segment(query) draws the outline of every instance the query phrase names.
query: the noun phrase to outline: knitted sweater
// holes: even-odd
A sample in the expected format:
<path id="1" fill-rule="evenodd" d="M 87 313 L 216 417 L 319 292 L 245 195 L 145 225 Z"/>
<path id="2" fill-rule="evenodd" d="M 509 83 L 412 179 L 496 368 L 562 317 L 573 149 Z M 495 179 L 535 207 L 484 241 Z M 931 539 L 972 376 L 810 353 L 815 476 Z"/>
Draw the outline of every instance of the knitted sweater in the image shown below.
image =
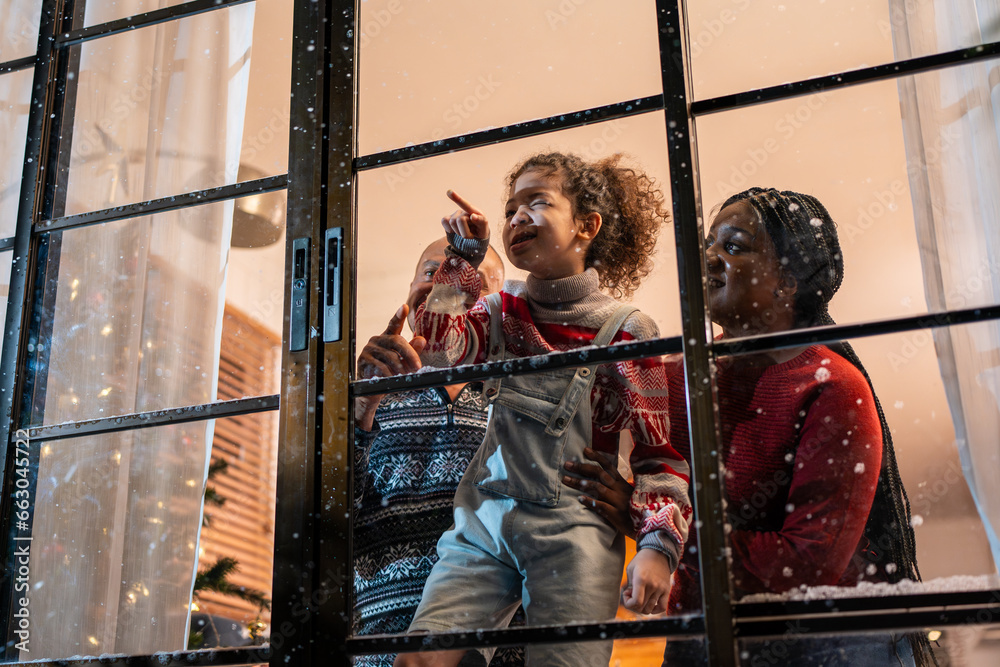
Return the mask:
<path id="1" fill-rule="evenodd" d="M 594 419 L 591 446 L 597 450 L 618 453 L 619 431 L 629 430 L 635 445 L 630 458 L 636 486 L 630 505 L 640 548 L 654 548 L 666 554 L 674 568 L 687 535 L 691 509 L 688 499 L 689 466 L 670 444 L 666 382 L 663 366 L 657 358 L 602 365 L 598 369 L 591 399 Z M 545 281 L 529 277 L 527 282 L 507 281 L 502 292 L 503 328 L 507 354 L 519 357 L 571 350 L 591 344 L 601 326 L 621 304 L 599 291 L 599 276 L 592 268 L 583 273 L 557 280 Z M 444 366 L 484 362 L 489 348 L 489 313 L 483 300 L 466 310 L 467 295 L 480 293 L 478 272 L 463 258 L 453 256 L 444 261 L 433 278 L 434 285 L 424 305 L 417 312 L 417 333 L 429 340 L 422 356 L 425 365 Z M 612 342 L 616 343 L 658 336 L 656 324 L 647 316 L 633 312 Z"/>
<path id="2" fill-rule="evenodd" d="M 870 387 L 859 371 L 845 359 L 824 346 L 813 346 L 789 361 L 768 366 L 750 366 L 739 358 L 721 359 L 718 364 L 719 411 L 722 433 L 727 509 L 732 528 L 730 535 L 734 584 L 739 593 L 781 592 L 802 585 L 856 585 L 866 564 L 855 554 L 866 545 L 862 537 L 878 480 L 882 451 L 881 427 Z M 686 417 L 682 360 L 672 359 L 667 362 L 673 442 L 683 455 L 691 452 Z M 671 609 L 674 613 L 698 608 L 697 554 L 688 550 L 676 575 L 671 597 Z"/>
<path id="3" fill-rule="evenodd" d="M 439 538 L 453 523 L 453 495 L 472 457 L 485 435 L 489 408 L 481 393 L 482 383 L 467 384 L 452 402 L 443 387 L 390 394 L 381 399 L 372 431 L 356 430 L 354 479 L 355 631 L 358 635 L 405 633 L 414 615 L 430 570 L 438 559 L 436 545 Z M 507 667 L 524 664 L 523 647 L 499 648 L 490 666 Z M 391 667 L 395 655 L 368 655 L 355 658 L 357 667 Z"/>

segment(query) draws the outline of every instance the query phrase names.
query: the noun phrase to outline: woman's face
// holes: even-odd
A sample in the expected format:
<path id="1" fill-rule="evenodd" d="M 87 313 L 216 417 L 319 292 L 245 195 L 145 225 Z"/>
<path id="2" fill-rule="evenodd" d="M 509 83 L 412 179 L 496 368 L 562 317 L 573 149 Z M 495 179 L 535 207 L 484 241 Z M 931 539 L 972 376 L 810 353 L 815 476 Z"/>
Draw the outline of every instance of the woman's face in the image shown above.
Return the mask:
<path id="1" fill-rule="evenodd" d="M 773 242 L 751 206 L 745 202 L 737 202 L 723 209 L 712 223 L 706 242 L 706 256 L 709 304 L 713 321 L 722 327 L 726 338 L 791 329 L 794 321 L 793 307 L 794 287 L 784 276 Z"/>

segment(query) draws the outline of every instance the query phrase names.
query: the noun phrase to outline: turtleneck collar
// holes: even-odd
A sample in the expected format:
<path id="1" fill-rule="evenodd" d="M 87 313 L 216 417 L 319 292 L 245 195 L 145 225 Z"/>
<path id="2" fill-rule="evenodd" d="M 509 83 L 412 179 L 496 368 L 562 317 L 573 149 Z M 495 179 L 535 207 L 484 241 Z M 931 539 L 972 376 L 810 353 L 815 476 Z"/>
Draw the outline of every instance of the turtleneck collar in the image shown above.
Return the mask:
<path id="1" fill-rule="evenodd" d="M 600 279 L 596 269 L 590 267 L 582 273 L 567 277 L 551 280 L 538 279 L 529 274 L 526 281 L 528 296 L 536 302 L 546 304 L 556 304 L 576 301 L 599 290 Z"/>

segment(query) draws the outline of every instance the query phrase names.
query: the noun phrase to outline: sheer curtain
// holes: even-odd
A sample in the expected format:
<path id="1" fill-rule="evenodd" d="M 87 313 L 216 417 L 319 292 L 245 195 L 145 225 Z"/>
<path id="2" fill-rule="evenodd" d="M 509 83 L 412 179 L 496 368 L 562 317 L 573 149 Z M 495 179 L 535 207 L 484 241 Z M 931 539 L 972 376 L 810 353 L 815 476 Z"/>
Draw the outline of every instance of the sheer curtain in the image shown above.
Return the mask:
<path id="1" fill-rule="evenodd" d="M 1000 303 L 1000 90 L 1000 64 L 995 59 L 909 77 L 899 82 L 909 175 L 928 304 L 931 312 Z M 1000 323 L 995 321 L 935 330 L 934 336 L 964 472 L 986 530 L 996 565 L 1000 566 L 1000 416 Z M 924 2 L 890 0 L 895 55 L 899 59 L 926 55 L 1000 40 L 1000 3 L 995 0 L 935 0 Z"/>
<path id="2" fill-rule="evenodd" d="M 139 654 L 186 648 L 207 470 L 214 428 L 212 420 L 45 443 L 40 447 L 31 562 L 33 641 L 23 660 L 109 653 Z M 44 414 L 36 409 L 35 423 L 60 423 L 211 402 L 216 400 L 223 315 L 233 213 L 232 201 L 56 233 L 49 243 L 50 288 L 43 320 L 51 324 L 51 341 L 44 388 Z M 84 44 L 80 52 L 69 171 L 65 193 L 66 213 L 106 208 L 236 182 L 246 105 L 254 5 L 249 3 Z M 107 8 L 121 14 L 156 8 L 139 3 L 89 3 L 88 24 L 105 19 L 89 15 Z"/>

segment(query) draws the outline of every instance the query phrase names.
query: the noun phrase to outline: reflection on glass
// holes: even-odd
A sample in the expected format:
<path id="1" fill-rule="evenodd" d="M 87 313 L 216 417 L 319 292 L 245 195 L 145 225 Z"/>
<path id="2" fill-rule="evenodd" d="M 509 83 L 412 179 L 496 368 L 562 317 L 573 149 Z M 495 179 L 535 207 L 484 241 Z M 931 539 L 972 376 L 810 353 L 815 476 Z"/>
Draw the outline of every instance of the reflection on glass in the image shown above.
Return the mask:
<path id="1" fill-rule="evenodd" d="M 0 32 L 0 62 L 10 61 L 29 56 L 35 53 L 38 37 L 41 13 L 42 0 L 9 0 L 0 5 L 0 24 L 5 27 Z"/>
<path id="2" fill-rule="evenodd" d="M 33 71 L 29 69 L 0 76 L 0 237 L 8 237 L 13 235 L 18 211 L 21 181 L 24 164 L 24 156 Z"/>
<path id="3" fill-rule="evenodd" d="M 80 48 L 80 62 L 65 207 L 66 214 L 106 208 L 235 182 L 240 166 L 250 69 L 251 38 L 255 21 L 254 3 L 248 3 L 84 43 Z"/>
<path id="4" fill-rule="evenodd" d="M 522 0 L 495 5 L 485 12 L 478 6 L 456 0 L 416 6 L 395 0 L 374 0 L 360 4 L 358 43 L 360 47 L 359 147 L 363 154 L 464 134 L 479 130 L 659 94 L 662 88 L 654 2 L 548 4 Z"/>
<path id="5" fill-rule="evenodd" d="M 931 0 L 919 2 L 896 0 L 889 2 L 790 3 L 779 0 L 697 0 L 687 4 L 691 70 L 696 98 L 701 99 L 740 92 L 914 57 L 925 56 L 996 41 L 1000 35 L 1000 11 L 992 5 L 971 0 Z"/>
<path id="6" fill-rule="evenodd" d="M 276 463 L 276 414 L 266 413 L 214 421 L 205 421 L 65 440 L 26 443 L 30 467 L 38 467 L 27 508 L 27 527 L 19 529 L 14 546 L 30 550 L 29 600 L 32 623 L 29 651 L 20 653 L 23 660 L 117 653 L 140 654 L 184 649 L 188 644 L 189 613 L 192 632 L 206 626 L 201 637 L 203 647 L 218 646 L 234 641 L 231 633 L 224 632 L 226 618 L 244 627 L 257 619 L 257 604 L 207 590 L 204 577 L 195 585 L 195 572 L 204 573 L 223 557 L 238 561 L 240 573 L 228 573 L 223 580 L 270 596 L 270 557 L 273 538 L 274 467 Z M 229 461 L 229 468 L 212 473 L 210 462 Z M 259 622 L 269 621 L 264 609 Z"/>
<path id="7" fill-rule="evenodd" d="M 283 289 L 283 244 L 275 243 L 264 248 L 243 248 L 236 200 L 51 234 L 48 269 L 56 277 L 42 312 L 40 340 L 52 342 L 34 349 L 44 401 L 36 394 L 32 423 L 49 424 L 206 403 L 220 400 L 277 393 Z"/>

